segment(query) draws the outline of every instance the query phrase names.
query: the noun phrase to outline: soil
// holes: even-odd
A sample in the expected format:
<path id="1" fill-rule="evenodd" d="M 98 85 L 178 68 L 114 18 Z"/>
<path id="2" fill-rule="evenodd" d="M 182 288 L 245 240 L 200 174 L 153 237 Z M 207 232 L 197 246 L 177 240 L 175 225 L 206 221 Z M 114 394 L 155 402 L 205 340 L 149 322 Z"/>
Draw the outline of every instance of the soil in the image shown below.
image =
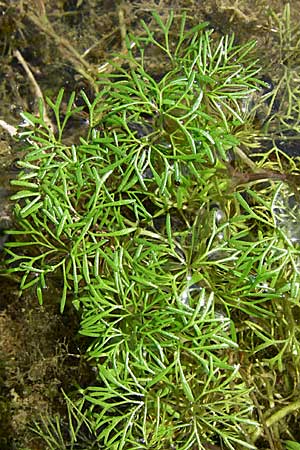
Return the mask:
<path id="1" fill-rule="evenodd" d="M 65 407 L 61 391 L 70 392 L 75 384 L 84 386 L 91 381 L 92 372 L 81 354 L 84 348 L 84 342 L 77 337 L 78 321 L 74 309 L 70 308 L 63 315 L 59 314 L 57 305 L 52 301 L 48 299 L 44 306 L 39 306 L 35 295 L 30 292 L 23 296 L 19 296 L 18 285 L 6 279 L 1 279 L 2 290 L 0 310 L 0 414 L 0 450 L 9 450 L 25 448 L 31 449 L 42 448 L 40 443 L 36 448 L 37 441 L 28 429 L 28 423 L 32 424 L 32 419 L 38 419 L 43 414 L 63 413 Z M 59 294 L 53 291 L 49 296 L 54 300 Z"/>
<path id="2" fill-rule="evenodd" d="M 283 10 L 282 0 L 205 0 L 162 0 L 113 2 L 106 0 L 61 0 L 57 1 L 29 0 L 17 1 L 5 0 L 0 3 L 0 118 L 15 127 L 21 122 L 20 112 L 25 110 L 34 113 L 37 107 L 37 85 L 45 95 L 54 98 L 61 86 L 66 89 L 66 98 L 73 89 L 78 93 L 83 88 L 90 97 L 94 96 L 96 74 L 115 51 L 122 51 L 122 35 L 125 29 L 137 32 L 141 28 L 140 19 L 151 22 L 151 11 L 155 9 L 163 16 L 167 15 L 172 7 L 176 16 L 180 17 L 185 9 L 190 25 L 206 20 L 220 34 L 234 31 L 238 41 L 242 42 L 254 38 L 258 41 L 258 55 L 267 67 L 276 56 L 273 49 L 278 36 L 270 27 L 270 7 L 279 14 Z M 29 290 L 21 296 L 18 287 L 18 277 L 10 278 L 2 274 L 0 278 L 1 287 L 0 296 L 0 450 L 43 450 L 43 445 L 28 427 L 43 414 L 64 414 L 64 402 L 61 389 L 70 394 L 75 385 L 86 386 L 94 376 L 83 356 L 85 343 L 77 337 L 78 318 L 71 304 L 62 316 L 59 312 L 59 288 L 54 281 L 48 291 L 44 305 L 40 306 L 34 293 Z M 13 220 L 9 199 L 10 189 L 9 180 L 15 176 L 14 161 L 20 157 L 19 146 L 8 133 L 4 131 L 0 137 L 0 249 L 6 239 L 1 230 L 11 227 Z M 292 4 L 294 23 L 300 23 L 300 0 L 294 0 Z M 0 260 L 5 258 L 0 252 Z"/>

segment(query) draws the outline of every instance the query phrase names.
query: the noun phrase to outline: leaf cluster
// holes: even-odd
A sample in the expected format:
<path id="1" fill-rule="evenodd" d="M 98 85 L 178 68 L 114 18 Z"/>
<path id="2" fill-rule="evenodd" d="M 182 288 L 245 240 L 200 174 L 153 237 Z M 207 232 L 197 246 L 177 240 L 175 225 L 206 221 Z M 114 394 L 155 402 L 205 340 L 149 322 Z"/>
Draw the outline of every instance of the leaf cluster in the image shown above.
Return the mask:
<path id="1" fill-rule="evenodd" d="M 82 93 L 89 120 L 89 130 L 76 145 L 67 145 L 64 140 L 64 128 L 81 109 L 74 106 L 74 94 L 62 111 L 63 90 L 54 102 L 47 100 L 56 121 L 56 132 L 50 130 L 44 120 L 42 105 L 39 117 L 22 113 L 29 126 L 20 134 L 28 143 L 27 155 L 20 165 L 23 170 L 14 184 L 18 190 L 13 197 L 18 228 L 9 232 L 15 239 L 7 244 L 8 273 L 21 273 L 21 289 L 35 286 L 40 303 L 52 273 L 62 276 L 61 311 L 69 295 L 82 317 L 80 333 L 90 338 L 88 354 L 97 371 L 97 384 L 81 391 L 98 444 L 113 449 L 180 449 L 205 448 L 205 444 L 222 442 L 228 449 L 255 448 L 249 434 L 254 427 L 251 394 L 240 372 L 239 346 L 251 336 L 253 354 L 274 345 L 272 330 L 262 330 L 262 324 L 274 317 L 275 303 L 289 296 L 295 303 L 299 300 L 298 277 L 298 252 L 290 238 L 278 224 L 278 182 L 255 180 L 234 191 L 226 166 L 238 143 L 237 133 L 249 116 L 243 113 L 243 103 L 258 86 L 256 63 L 250 53 L 254 44 L 235 45 L 233 36 L 216 40 L 203 24 L 185 32 L 185 16 L 180 24 L 177 41 L 170 43 L 170 32 L 175 20 L 171 14 L 166 24 L 154 13 L 155 21 L 160 30 L 159 40 L 144 23 L 145 35 L 141 37 L 128 36 L 128 52 L 114 72 L 100 77 L 101 93 L 92 101 Z M 166 59 L 169 69 L 157 79 L 147 67 L 150 54 Z M 273 364 L 281 364 L 282 349 L 278 346 Z M 294 345 L 297 337 L 295 332 L 287 346 Z M 241 325 L 241 316 L 248 327 Z"/>

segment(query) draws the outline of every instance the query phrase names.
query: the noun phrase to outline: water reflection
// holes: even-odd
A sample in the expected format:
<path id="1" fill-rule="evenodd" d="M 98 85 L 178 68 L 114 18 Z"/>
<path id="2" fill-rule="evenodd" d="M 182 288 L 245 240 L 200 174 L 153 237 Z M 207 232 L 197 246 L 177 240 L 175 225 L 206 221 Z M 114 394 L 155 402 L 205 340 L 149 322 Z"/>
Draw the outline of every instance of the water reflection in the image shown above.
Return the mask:
<path id="1" fill-rule="evenodd" d="M 295 243 L 300 241 L 300 213 L 299 202 L 296 195 L 286 183 L 281 183 L 278 187 L 275 193 L 272 204 L 272 212 L 274 219 L 275 224 L 291 242 Z"/>

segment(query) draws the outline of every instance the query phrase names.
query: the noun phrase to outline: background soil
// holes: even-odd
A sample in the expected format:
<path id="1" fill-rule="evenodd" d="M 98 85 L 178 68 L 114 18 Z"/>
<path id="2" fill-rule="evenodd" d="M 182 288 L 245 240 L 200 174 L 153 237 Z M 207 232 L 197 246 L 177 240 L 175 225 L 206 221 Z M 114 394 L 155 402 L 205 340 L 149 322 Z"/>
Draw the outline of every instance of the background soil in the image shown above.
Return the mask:
<path id="1" fill-rule="evenodd" d="M 242 42 L 254 38 L 258 41 L 257 52 L 267 74 L 276 56 L 275 51 L 278 35 L 271 25 L 271 8 L 279 14 L 283 9 L 285 2 L 278 0 L 269 1 L 263 0 L 175 0 L 146 1 L 70 0 L 48 1 L 38 0 L 0 1 L 0 119 L 15 127 L 21 123 L 20 112 L 24 110 L 34 113 L 37 108 L 37 87 L 46 95 L 54 98 L 61 86 L 65 88 L 67 98 L 69 93 L 74 90 L 79 93 L 82 88 L 91 98 L 95 95 L 97 74 L 114 53 L 124 50 L 124 33 L 129 30 L 139 34 L 141 19 L 151 23 L 151 11 L 156 10 L 165 18 L 172 7 L 178 19 L 186 10 L 190 26 L 205 20 L 220 34 L 235 32 L 237 41 Z M 32 291 L 20 296 L 18 289 L 18 278 L 6 278 L 3 273 L 0 277 L 1 288 L 0 298 L 0 450 L 42 449 L 42 445 L 34 436 L 27 426 L 42 413 L 64 413 L 61 389 L 70 392 L 76 384 L 85 386 L 94 375 L 82 356 L 85 344 L 76 335 L 78 320 L 71 306 L 63 316 L 58 313 L 59 283 L 56 279 L 48 289 L 44 306 L 40 307 Z M 5 131 L 0 129 L 0 231 L 13 225 L 9 198 L 10 191 L 9 180 L 16 175 L 14 161 L 20 157 L 22 144 L 18 143 Z M 300 23 L 300 1 L 294 0 L 291 5 L 294 23 Z M 85 122 L 79 118 L 78 122 L 70 132 L 73 140 L 81 130 Z M 0 252 L 6 236 L 0 233 Z M 152 70 L 164 70 L 159 67 Z M 77 102 L 81 102 L 78 94 Z"/>

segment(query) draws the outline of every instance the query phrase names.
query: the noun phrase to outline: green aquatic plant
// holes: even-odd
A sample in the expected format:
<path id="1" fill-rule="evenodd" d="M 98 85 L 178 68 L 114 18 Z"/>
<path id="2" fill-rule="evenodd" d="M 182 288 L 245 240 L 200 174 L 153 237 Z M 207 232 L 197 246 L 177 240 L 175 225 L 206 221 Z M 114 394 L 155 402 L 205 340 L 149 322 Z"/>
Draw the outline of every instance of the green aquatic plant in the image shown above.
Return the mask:
<path id="1" fill-rule="evenodd" d="M 67 418 L 63 420 L 58 414 L 55 417 L 41 416 L 40 420 L 36 420 L 32 429 L 33 433 L 41 438 L 43 442 L 47 445 L 47 450 L 82 450 L 86 449 L 91 450 L 95 450 L 99 449 L 97 442 L 97 435 L 93 429 L 93 425 L 87 416 L 87 411 L 83 409 L 84 403 L 75 405 L 69 397 L 63 392 L 65 402 L 67 411 Z"/>
<path id="2" fill-rule="evenodd" d="M 286 446 L 286 450 L 300 450 L 300 444 L 296 442 L 292 441 L 287 441 L 285 442 Z"/>
<path id="3" fill-rule="evenodd" d="M 19 274 L 21 290 L 35 287 L 40 304 L 49 284 L 58 276 L 62 287 L 60 304 L 62 312 L 70 299 L 81 315 L 80 333 L 91 339 L 87 353 L 97 375 L 95 385 L 80 390 L 74 407 L 84 412 L 100 448 L 120 449 L 203 449 L 221 442 L 227 449 L 256 448 L 252 437 L 256 426 L 251 386 L 241 367 L 244 350 L 252 355 L 273 348 L 272 365 L 282 367 L 286 349 L 298 349 L 298 335 L 295 327 L 285 342 L 275 338 L 273 319 L 279 304 L 285 300 L 295 304 L 299 301 L 299 252 L 279 220 L 278 193 L 286 179 L 272 178 L 269 171 L 248 176 L 247 156 L 239 149 L 239 139 L 252 117 L 245 105 L 262 84 L 257 78 L 259 70 L 253 54 L 254 43 L 237 46 L 233 35 L 216 39 L 203 23 L 186 31 L 186 17 L 178 25 L 172 14 L 165 23 L 154 13 L 156 34 L 144 23 L 145 34 L 138 37 L 129 35 L 127 41 L 128 52 L 112 65 L 112 72 L 99 77 L 99 94 L 92 100 L 83 92 L 84 107 L 76 107 L 74 93 L 65 105 L 62 90 L 55 101 L 46 100 L 55 120 L 55 131 L 45 123 L 42 103 L 38 117 L 23 112 L 25 126 L 19 137 L 27 142 L 26 156 L 19 164 L 22 170 L 14 185 L 15 216 L 19 227 L 9 232 L 11 239 L 6 245 L 8 274 Z M 88 125 L 78 143 L 69 144 L 63 132 L 82 109 L 88 116 Z M 163 61 L 166 70 L 157 76 L 151 71 L 153 59 Z M 56 428 L 58 436 L 51 448 L 60 445 L 59 423 L 42 429 L 49 435 Z M 176 29 L 177 39 L 171 38 Z"/>
<path id="4" fill-rule="evenodd" d="M 147 38 L 139 38 L 128 52 L 126 63 L 133 68 L 129 70 L 119 67 L 117 73 L 101 78 L 101 92 L 92 102 L 83 94 L 89 116 L 90 128 L 86 137 L 82 136 L 80 145 L 64 146 L 63 132 L 68 122 L 81 108 L 73 107 L 75 95 L 69 99 L 62 121 L 61 105 L 64 91 L 60 91 L 55 103 L 48 99 L 48 105 L 52 108 L 57 130 L 54 134 L 44 119 L 44 112 L 41 103 L 39 118 L 23 112 L 24 121 L 33 127 L 19 134 L 29 142 L 28 154 L 19 166 L 25 170 L 13 184 L 20 189 L 11 199 L 17 201 L 16 214 L 22 228 L 14 234 L 31 236 L 32 241 L 21 245 L 42 248 L 36 255 L 12 255 L 11 263 L 20 262 L 14 271 L 24 271 L 21 288 L 37 284 L 40 301 L 47 274 L 61 267 L 64 279 L 63 307 L 68 287 L 78 293 L 79 278 L 89 283 L 90 258 L 104 257 L 108 261 L 110 251 L 107 247 L 107 228 L 112 237 L 134 233 L 140 225 L 149 223 L 172 208 L 185 209 L 185 203 L 189 203 L 188 208 L 197 211 L 207 196 L 207 189 L 201 190 L 199 185 L 213 183 L 218 164 L 223 167 L 222 162 L 228 159 L 227 153 L 238 143 L 233 130 L 243 125 L 242 109 L 238 101 L 250 95 L 257 87 L 256 75 L 258 71 L 249 55 L 254 43 L 241 47 L 234 45 L 234 37 L 225 37 L 215 44 L 210 38 L 211 32 L 203 31 L 204 23 L 184 34 L 184 19 L 174 53 L 170 51 L 167 37 L 173 18 L 165 25 L 155 16 L 165 36 L 166 47 L 152 39 L 151 45 L 167 55 L 172 68 L 157 82 L 144 68 L 146 57 L 144 47 L 151 39 L 150 29 Z M 21 244 L 10 243 L 10 249 Z"/>
<path id="5" fill-rule="evenodd" d="M 268 160 L 271 167 L 270 161 L 276 157 L 278 166 L 282 157 L 281 165 L 291 170 L 291 163 L 284 163 L 284 156 L 289 156 L 295 158 L 299 157 L 300 104 L 299 77 L 299 72 L 300 38 L 298 26 L 293 23 L 291 16 L 291 11 L 290 4 L 287 2 L 281 14 L 271 12 L 272 22 L 278 44 L 267 69 L 271 75 L 267 77 L 269 85 L 257 103 L 258 116 L 262 123 L 262 129 L 259 135 L 260 144 L 259 147 L 263 146 L 266 150 L 259 156 L 263 158 L 261 164 L 266 166 Z"/>

